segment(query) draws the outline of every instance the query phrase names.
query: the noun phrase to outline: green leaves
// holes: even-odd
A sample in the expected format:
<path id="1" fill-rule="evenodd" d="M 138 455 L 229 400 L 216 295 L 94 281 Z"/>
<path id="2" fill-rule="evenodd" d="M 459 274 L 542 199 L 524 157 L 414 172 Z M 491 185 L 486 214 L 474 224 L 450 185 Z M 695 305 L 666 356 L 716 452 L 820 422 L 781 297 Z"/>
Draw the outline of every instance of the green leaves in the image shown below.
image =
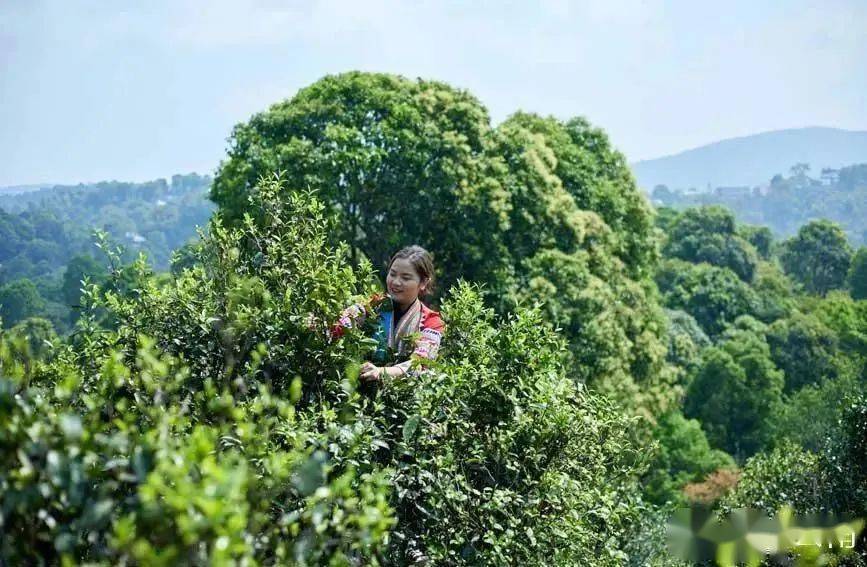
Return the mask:
<path id="1" fill-rule="evenodd" d="M 397 381 L 384 394 L 387 430 L 403 446 L 394 455 L 395 508 L 399 517 L 391 558 L 394 563 L 405 563 L 421 552 L 433 561 L 466 564 L 497 564 L 515 562 L 531 564 L 574 563 L 602 546 L 625 546 L 624 532 L 632 526 L 634 508 L 627 504 L 637 495 L 628 479 L 635 473 L 636 459 L 629 437 L 631 427 L 612 405 L 580 393 L 564 371 L 565 344 L 542 319 L 539 309 L 522 309 L 499 321 L 483 306 L 478 288 L 463 282 L 453 289 L 442 309 L 450 325 L 439 371 L 425 374 L 423 386 Z M 598 501 L 624 501 L 622 507 L 597 507 Z M 597 513 L 599 522 L 588 519 Z"/>
<path id="2" fill-rule="evenodd" d="M 844 287 L 853 252 L 843 232 L 837 224 L 826 220 L 811 222 L 801 227 L 796 236 L 785 242 L 781 260 L 786 272 L 802 284 L 808 292 L 824 295 L 831 290 Z"/>
<path id="3" fill-rule="evenodd" d="M 421 418 L 419 415 L 413 415 L 408 418 L 404 424 L 402 430 L 402 434 L 403 442 L 408 445 L 410 444 L 418 428 Z"/>
<path id="4" fill-rule="evenodd" d="M 708 348 L 703 355 L 703 359 L 689 387 L 684 405 L 685 416 L 699 418 L 712 444 L 725 450 L 742 460 L 763 448 L 770 441 L 771 427 L 770 419 L 781 403 L 784 378 L 771 359 L 769 347 L 764 337 L 748 330 L 735 330 L 717 346 Z"/>
<path id="5" fill-rule="evenodd" d="M 725 208 L 717 206 L 688 209 L 679 215 L 670 230 L 664 251 L 666 256 L 680 259 L 695 263 L 705 262 L 720 267 L 729 269 L 741 279 L 749 284 L 753 279 L 758 261 L 757 252 L 752 245 L 737 234 L 734 215 Z"/>
<path id="6" fill-rule="evenodd" d="M 351 272 L 343 262 L 345 250 L 327 247 L 322 209 L 306 195 L 277 198 L 281 193 L 265 184 L 256 195 L 268 225 L 225 230 L 216 219 L 208 236 L 195 250 L 198 260 L 166 286 L 156 286 L 142 265 L 115 267 L 115 275 L 134 272 L 134 293 L 120 293 L 113 283 L 87 290 L 87 306 L 75 346 L 58 349 L 49 363 L 31 359 L 22 339 L 0 340 L 0 367 L 17 381 L 0 398 L 4 412 L 0 422 L 0 458 L 20 465 L 0 475 L 4 533 L 1 555 L 25 563 L 32 558 L 90 558 L 113 563 L 134 562 L 151 564 L 256 562 L 343 563 L 361 557 L 375 565 L 372 549 L 381 548 L 393 521 L 385 494 L 388 489 L 368 448 L 382 441 L 363 412 L 359 395 L 342 387 L 338 370 L 364 352 L 361 336 L 330 345 L 303 322 L 312 311 L 322 320 L 335 317 L 353 292 L 367 291 L 354 280 L 356 273 L 369 280 L 369 271 Z M 96 308 L 110 313 L 115 331 L 98 328 L 92 314 Z"/>

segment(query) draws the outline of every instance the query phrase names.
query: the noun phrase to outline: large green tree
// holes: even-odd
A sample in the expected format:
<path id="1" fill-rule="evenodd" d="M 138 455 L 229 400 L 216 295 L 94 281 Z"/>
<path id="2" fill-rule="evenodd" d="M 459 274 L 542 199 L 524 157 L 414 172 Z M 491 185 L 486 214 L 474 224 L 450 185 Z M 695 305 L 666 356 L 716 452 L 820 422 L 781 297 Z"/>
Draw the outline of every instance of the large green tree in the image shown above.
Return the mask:
<path id="1" fill-rule="evenodd" d="M 770 419 L 780 404 L 784 382 L 783 373 L 776 368 L 771 358 L 769 346 L 761 335 L 749 330 L 736 330 L 728 334 L 726 339 L 717 346 L 708 348 L 703 354 L 703 360 L 689 387 L 684 405 L 684 416 L 699 419 L 712 444 L 742 459 L 755 453 L 768 443 L 772 431 Z"/>
<path id="2" fill-rule="evenodd" d="M 518 111 L 497 128 L 498 137 L 497 154 L 506 160 L 512 175 L 534 169 L 533 189 L 525 180 L 512 180 L 507 192 L 512 198 L 512 219 L 523 213 L 523 207 L 534 206 L 526 201 L 535 197 L 531 194 L 521 194 L 522 187 L 552 195 L 552 204 L 560 209 L 559 214 L 565 218 L 576 210 L 595 212 L 611 232 L 604 237 L 584 228 L 587 238 L 608 238 L 610 253 L 622 261 L 633 280 L 649 274 L 658 257 L 651 212 L 648 203 L 637 187 L 624 155 L 614 148 L 603 130 L 592 126 L 584 118 L 574 118 L 564 122 L 551 117 L 545 117 Z M 568 201 L 556 195 L 561 190 L 572 197 Z M 537 222 L 531 229 L 546 230 L 545 224 Z M 511 144 L 502 142 L 504 138 L 513 140 Z M 520 143 L 513 143 L 517 134 Z"/>
<path id="3" fill-rule="evenodd" d="M 247 208 L 246 197 L 261 176 L 281 171 L 288 187 L 315 189 L 340 220 L 335 237 L 346 241 L 354 252 L 368 256 L 378 267 L 400 245 L 415 241 L 435 252 L 445 288 L 459 276 L 498 287 L 523 259 L 532 257 L 540 248 L 557 248 L 571 253 L 581 235 L 579 211 L 594 211 L 610 230 L 611 252 L 621 259 L 632 278 L 648 273 L 656 258 L 650 208 L 639 192 L 623 155 L 612 148 L 604 132 L 577 118 L 566 122 L 524 113 L 514 115 L 494 131 L 485 108 L 470 94 L 436 81 L 412 81 L 393 75 L 353 72 L 324 78 L 234 129 L 228 157 L 216 176 L 211 195 L 229 222 L 237 222 Z"/>
<path id="4" fill-rule="evenodd" d="M 730 269 L 713 266 L 706 263 L 694 264 L 679 260 L 667 260 L 661 265 L 656 277 L 657 282 L 664 296 L 666 306 L 672 309 L 681 309 L 692 315 L 709 335 L 717 336 L 740 315 L 755 315 L 760 310 L 760 301 L 758 296 L 750 286 L 738 278 Z"/>
<path id="5" fill-rule="evenodd" d="M 497 259 L 495 236 L 500 219 L 489 214 L 491 202 L 505 197 L 489 163 L 487 140 L 491 132 L 489 114 L 473 95 L 436 81 L 412 81 L 394 75 L 354 72 L 325 77 L 233 129 L 228 158 L 221 164 L 210 193 L 227 222 L 236 223 L 249 208 L 247 198 L 260 177 L 280 172 L 288 188 L 315 190 L 331 212 L 340 218 L 332 239 L 349 243 L 355 263 L 363 253 L 377 266 L 383 266 L 391 254 L 403 245 L 417 243 L 434 252 L 446 289 L 459 275 L 478 280 Z"/>
<path id="6" fill-rule="evenodd" d="M 573 374 L 577 380 L 599 387 L 621 401 L 653 413 L 663 409 L 677 393 L 671 386 L 672 375 L 665 366 L 664 316 L 657 306 L 655 291 L 646 276 L 657 255 L 650 213 L 638 192 L 620 154 L 611 149 L 606 137 L 579 119 L 567 123 L 518 112 L 497 129 L 495 141 L 496 160 L 506 164 L 502 183 L 508 198 L 507 221 L 500 235 L 509 256 L 510 274 L 493 284 L 505 286 L 503 311 L 509 310 L 522 303 L 543 302 L 549 319 L 565 331 L 573 358 Z"/>
<path id="7" fill-rule="evenodd" d="M 727 209 L 717 206 L 688 209 L 680 214 L 671 227 L 664 250 L 666 256 L 680 259 L 695 263 L 705 262 L 720 267 L 728 268 L 746 282 L 752 281 L 758 260 L 754 247 L 737 233 L 734 215 Z"/>
<path id="8" fill-rule="evenodd" d="M 809 384 L 816 384 L 825 379 L 835 379 L 838 374 L 838 359 L 841 355 L 838 349 L 838 337 L 834 332 L 814 317 L 796 313 L 790 318 L 778 320 L 768 328 L 767 337 L 773 359 L 777 367 L 785 373 L 785 384 L 787 393 Z"/>
<path id="9" fill-rule="evenodd" d="M 5 327 L 10 327 L 26 318 L 39 315 L 45 307 L 45 301 L 41 296 L 33 282 L 28 279 L 20 279 L 0 287 L 0 316 Z"/>
<path id="10" fill-rule="evenodd" d="M 574 378 L 612 384 L 611 391 L 627 401 L 630 391 L 653 389 L 666 380 L 664 326 L 649 277 L 658 256 L 651 210 L 636 186 L 624 156 L 612 147 L 605 134 L 582 119 L 565 121 L 519 112 L 493 130 L 486 109 L 470 94 L 439 82 L 413 81 L 391 75 L 354 72 L 326 77 L 234 129 L 228 158 L 220 167 L 211 194 L 227 222 L 236 224 L 249 209 L 247 200 L 260 177 L 280 171 L 286 187 L 314 189 L 338 221 L 331 240 L 345 240 L 357 259 L 365 255 L 379 269 L 399 246 L 416 242 L 433 252 L 444 291 L 460 277 L 485 285 L 488 303 L 504 314 L 520 303 L 543 302 L 551 319 L 565 328 L 575 360 Z M 572 281 L 557 274 L 567 272 L 581 278 Z M 580 285 L 594 283 L 580 298 Z"/>
<path id="11" fill-rule="evenodd" d="M 800 228 L 797 235 L 785 242 L 781 260 L 786 272 L 802 284 L 808 292 L 824 295 L 830 290 L 844 287 L 853 252 L 842 229 L 837 224 L 827 220 L 811 221 Z"/>

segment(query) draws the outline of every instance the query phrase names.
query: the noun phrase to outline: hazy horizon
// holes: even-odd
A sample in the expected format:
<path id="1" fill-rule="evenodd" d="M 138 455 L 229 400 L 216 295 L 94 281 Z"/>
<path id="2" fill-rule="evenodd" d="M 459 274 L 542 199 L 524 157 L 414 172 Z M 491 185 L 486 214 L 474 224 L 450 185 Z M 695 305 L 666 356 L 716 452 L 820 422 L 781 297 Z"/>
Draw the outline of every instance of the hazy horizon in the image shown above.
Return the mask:
<path id="1" fill-rule="evenodd" d="M 523 5 L 437 3 L 407 4 L 378 1 L 363 5 L 337 0 L 284 6 L 274 2 L 164 2 L 122 10 L 95 2 L 8 2 L 0 7 L 0 122 L 0 186 L 107 181 L 143 181 L 192 171 L 210 175 L 223 157 L 231 127 L 327 74 L 357 69 L 441 80 L 470 91 L 488 107 L 494 124 L 519 109 L 562 117 L 583 116 L 606 130 L 631 163 L 675 154 L 721 140 L 783 129 L 814 126 L 867 131 L 867 78 L 861 70 L 867 57 L 867 4 L 853 0 L 823 2 L 795 1 L 784 7 L 759 6 L 743 1 L 708 8 L 685 2 L 546 2 Z"/>

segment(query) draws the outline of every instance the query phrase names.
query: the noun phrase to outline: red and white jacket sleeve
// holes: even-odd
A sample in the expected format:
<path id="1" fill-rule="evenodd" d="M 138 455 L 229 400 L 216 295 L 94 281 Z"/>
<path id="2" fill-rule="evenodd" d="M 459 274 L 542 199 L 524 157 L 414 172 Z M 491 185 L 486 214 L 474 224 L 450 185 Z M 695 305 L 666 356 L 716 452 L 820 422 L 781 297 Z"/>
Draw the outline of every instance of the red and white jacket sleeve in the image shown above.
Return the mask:
<path id="1" fill-rule="evenodd" d="M 438 312 L 423 307 L 422 319 L 420 325 L 420 335 L 416 342 L 412 355 L 421 359 L 434 360 L 437 356 L 445 326 Z M 411 359 L 396 365 L 406 373 L 409 371 L 412 363 L 412 357 Z"/>

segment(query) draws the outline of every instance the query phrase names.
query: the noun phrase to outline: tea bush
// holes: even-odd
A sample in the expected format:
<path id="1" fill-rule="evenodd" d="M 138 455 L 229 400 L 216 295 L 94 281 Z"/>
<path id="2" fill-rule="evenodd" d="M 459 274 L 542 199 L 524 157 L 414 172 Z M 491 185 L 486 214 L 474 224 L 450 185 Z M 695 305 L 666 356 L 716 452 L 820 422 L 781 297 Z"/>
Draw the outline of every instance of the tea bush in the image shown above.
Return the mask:
<path id="1" fill-rule="evenodd" d="M 449 332 L 438 364 L 407 379 L 375 385 L 358 383 L 358 365 L 375 345 L 361 329 L 350 330 L 340 341 L 330 342 L 325 330 L 348 302 L 375 289 L 371 265 L 350 269 L 345 248 L 327 244 L 332 221 L 312 194 L 287 191 L 274 177 L 250 192 L 250 208 L 239 226 L 227 229 L 216 216 L 201 245 L 189 251 L 196 258 L 169 280 L 153 277 L 144 262 L 113 270 L 104 286 L 85 285 L 85 311 L 69 344 L 56 347 L 50 360 L 35 359 L 24 338 L 4 337 L 0 343 L 0 457 L 7 465 L 0 472 L 0 553 L 12 563 L 193 564 L 399 565 L 428 560 L 438 564 L 574 564 L 592 556 L 597 565 L 624 565 L 643 507 L 635 480 L 645 467 L 645 457 L 631 441 L 635 424 L 605 400 L 584 390 L 566 375 L 567 345 L 543 320 L 539 306 L 526 307 L 499 321 L 484 305 L 479 288 L 460 282 L 442 304 Z"/>

